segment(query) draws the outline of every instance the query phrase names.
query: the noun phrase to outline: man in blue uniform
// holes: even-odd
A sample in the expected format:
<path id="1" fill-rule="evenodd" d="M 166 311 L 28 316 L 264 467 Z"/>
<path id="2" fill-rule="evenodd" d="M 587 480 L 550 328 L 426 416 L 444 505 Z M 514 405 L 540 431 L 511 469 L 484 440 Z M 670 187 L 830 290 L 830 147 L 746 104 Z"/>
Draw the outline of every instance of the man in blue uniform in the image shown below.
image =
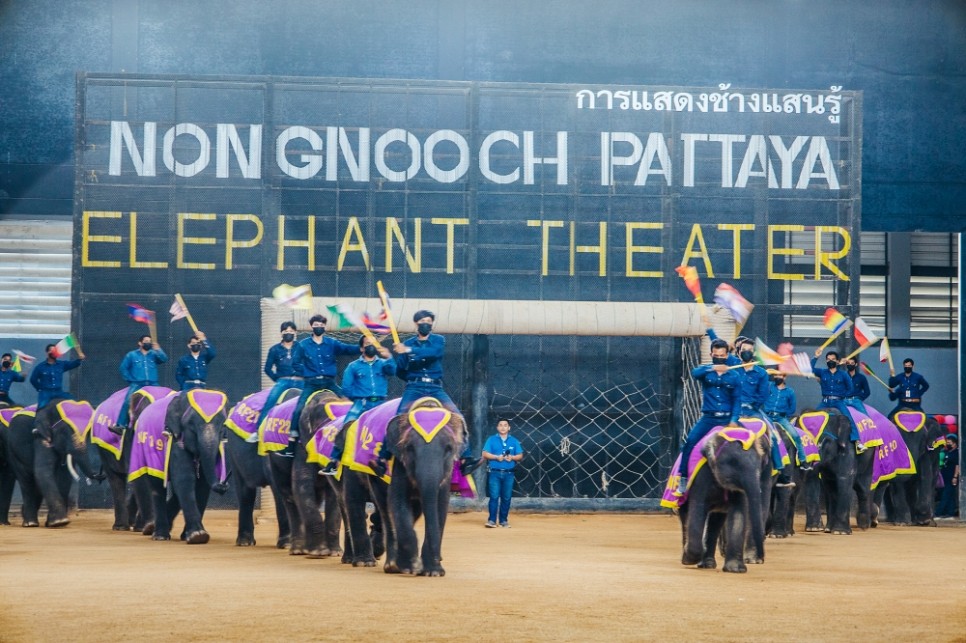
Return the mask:
<path id="1" fill-rule="evenodd" d="M 120 434 L 128 427 L 130 417 L 129 402 L 134 392 L 146 386 L 158 386 L 158 365 L 167 362 L 168 357 L 161 347 L 154 347 L 151 335 L 142 335 L 138 341 L 138 348 L 127 353 L 121 362 L 120 369 L 121 376 L 128 384 L 128 389 L 115 426 L 110 427 L 111 431 Z"/>
<path id="2" fill-rule="evenodd" d="M 803 471 L 811 470 L 812 466 L 806 461 L 804 447 L 799 432 L 789 423 L 789 418 L 795 414 L 797 405 L 796 396 L 794 390 L 786 386 L 784 373 L 779 372 L 771 377 L 771 382 L 769 386 L 769 397 L 764 406 L 764 410 L 769 419 L 774 423 L 780 425 L 791 438 L 796 446 L 798 463 Z"/>
<path id="3" fill-rule="evenodd" d="M 313 334 L 297 343 L 293 355 L 293 367 L 295 374 L 303 378 L 303 388 L 292 417 L 288 447 L 278 454 L 286 456 L 294 456 L 295 447 L 299 434 L 299 423 L 303 407 L 314 392 L 326 389 L 340 395 L 342 391 L 335 381 L 337 371 L 336 356 L 358 354 L 358 346 L 325 336 L 327 320 L 325 316 L 318 314 L 310 318 L 309 323 Z"/>
<path id="4" fill-rule="evenodd" d="M 13 370 L 13 361 L 11 353 L 4 353 L 0 358 L 0 403 L 3 403 L 10 407 L 19 405 L 10 397 L 9 392 L 12 383 L 25 381 L 23 374 L 17 371 Z"/>
<path id="5" fill-rule="evenodd" d="M 914 362 L 910 357 L 903 361 L 903 374 L 894 375 L 889 378 L 888 384 L 891 391 L 889 395 L 889 400 L 897 400 L 897 405 L 889 414 L 889 418 L 901 409 L 908 409 L 918 411 L 923 411 L 921 404 L 923 394 L 929 389 L 929 385 L 923 376 L 913 370 Z"/>
<path id="6" fill-rule="evenodd" d="M 482 457 L 489 462 L 487 486 L 489 500 L 487 528 L 495 528 L 498 520 L 500 527 L 509 528 L 508 515 L 510 508 L 515 477 L 514 471 L 517 463 L 523 459 L 523 449 L 521 443 L 514 437 L 509 435 L 510 425 L 506 418 L 500 418 L 497 424 L 497 433 L 489 437 L 484 445 Z"/>
<path id="7" fill-rule="evenodd" d="M 811 361 L 813 372 L 819 378 L 822 397 L 821 402 L 822 406 L 836 409 L 849 420 L 851 428 L 850 440 L 856 443 L 856 453 L 863 453 L 867 448 L 859 442 L 860 436 L 858 428 L 848 410 L 847 406 L 858 407 L 854 400 L 852 380 L 844 370 L 839 369 L 839 354 L 835 351 L 827 351 L 826 356 L 826 368 L 817 368 L 816 365 L 821 351 L 817 350 Z M 864 406 L 858 410 L 864 411 Z"/>
<path id="8" fill-rule="evenodd" d="M 45 349 L 47 357 L 46 361 L 36 366 L 31 373 L 30 382 L 38 392 L 37 411 L 41 410 L 51 401 L 55 399 L 73 399 L 71 395 L 63 390 L 63 376 L 65 372 L 78 367 L 86 357 L 78 346 L 77 351 L 77 359 L 71 360 L 57 360 L 54 352 L 55 344 L 48 344 Z"/>
<path id="9" fill-rule="evenodd" d="M 177 365 L 175 375 L 181 391 L 186 391 L 197 388 L 207 388 L 208 364 L 217 356 L 214 348 L 207 339 L 206 334 L 198 330 L 189 340 L 187 344 L 190 353 L 181 357 Z"/>
<path id="10" fill-rule="evenodd" d="M 296 329 L 295 323 L 291 321 L 282 322 L 280 329 L 281 341 L 269 349 L 264 368 L 265 374 L 275 383 L 264 403 L 255 426 L 260 426 L 269 412 L 273 408 L 284 391 L 292 388 L 303 389 L 303 382 L 300 376 L 296 376 L 294 368 L 294 360 Z M 252 434 L 253 441 L 257 441 L 257 432 Z"/>
<path id="11" fill-rule="evenodd" d="M 687 489 L 688 477 L 688 460 L 697 443 L 714 428 L 721 425 L 738 426 L 738 421 L 741 411 L 741 394 L 742 384 L 740 376 L 727 366 L 728 344 L 724 340 L 716 339 L 711 342 L 711 351 L 712 363 L 698 366 L 692 370 L 691 376 L 702 384 L 702 415 L 687 435 L 682 450 L 679 471 L 680 477 L 676 495 L 683 495 Z"/>
<path id="12" fill-rule="evenodd" d="M 862 373 L 858 371 L 856 359 L 849 359 L 846 364 L 847 371 L 852 380 L 853 388 L 853 397 L 860 401 L 864 404 L 864 401 L 869 397 L 871 393 L 867 377 Z"/>
<path id="13" fill-rule="evenodd" d="M 369 338 L 364 336 L 360 339 L 359 346 L 361 356 L 346 367 L 342 379 L 342 394 L 353 401 L 353 405 L 343 420 L 343 428 L 336 436 L 330 462 L 319 472 L 324 475 L 332 475 L 338 470 L 338 464 L 344 449 L 346 428 L 353 422 L 357 420 L 362 413 L 383 403 L 386 399 L 388 391 L 388 378 L 395 374 L 397 369 L 396 363 L 389 350 L 372 342 Z"/>

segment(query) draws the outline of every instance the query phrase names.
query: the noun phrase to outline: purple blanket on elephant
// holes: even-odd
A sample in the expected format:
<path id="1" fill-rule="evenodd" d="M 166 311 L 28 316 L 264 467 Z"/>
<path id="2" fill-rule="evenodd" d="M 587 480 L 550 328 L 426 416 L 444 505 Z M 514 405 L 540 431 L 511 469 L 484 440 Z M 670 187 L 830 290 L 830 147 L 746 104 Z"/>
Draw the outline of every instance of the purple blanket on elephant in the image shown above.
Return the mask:
<path id="1" fill-rule="evenodd" d="M 895 414 L 895 421 L 894 423 L 899 430 L 909 433 L 915 433 L 924 429 L 926 425 L 927 417 L 925 413 L 920 411 L 900 411 Z M 927 449 L 931 451 L 944 446 L 946 443 L 945 435 L 938 435 L 931 443 L 927 445 Z"/>
<path id="2" fill-rule="evenodd" d="M 258 429 L 259 433 L 258 450 L 259 455 L 265 455 L 271 452 L 284 450 L 288 445 L 291 426 L 291 419 L 299 398 L 294 398 L 272 408 L 261 425 Z"/>
<path id="3" fill-rule="evenodd" d="M 97 407 L 95 411 L 91 435 L 91 441 L 111 453 L 120 461 L 122 453 L 122 437 L 110 431 L 110 427 L 116 424 L 124 400 L 128 389 L 124 388 L 114 393 Z M 136 391 L 132 398 L 132 402 L 135 395 L 142 395 L 152 402 L 175 393 L 171 388 L 157 386 L 148 386 Z"/>
<path id="4" fill-rule="evenodd" d="M 95 412 L 93 407 L 87 401 L 62 400 L 56 403 L 56 409 L 60 417 L 60 420 L 70 426 L 77 435 L 81 441 L 85 440 L 89 431 L 91 430 Z"/>
<path id="5" fill-rule="evenodd" d="M 811 433 L 809 433 L 796 424 L 793 428 L 797 431 L 801 439 L 805 453 L 805 462 L 812 463 L 820 460 L 820 453 L 817 444 Z"/>
<path id="6" fill-rule="evenodd" d="M 665 487 L 660 503 L 662 507 L 674 509 L 678 508 L 687 500 L 688 492 L 697 474 L 707 461 L 703 454 L 706 443 L 715 435 L 720 433 L 726 440 L 741 442 L 744 449 L 750 449 L 760 433 L 745 427 L 730 427 L 718 426 L 713 429 L 697 443 L 690 455 L 688 466 L 689 476 L 686 492 L 680 497 L 675 495 L 680 479 L 679 473 L 681 461 L 681 454 L 679 454 L 675 461 Z"/>
<path id="7" fill-rule="evenodd" d="M 232 408 L 225 423 L 226 427 L 244 440 L 248 440 L 258 429 L 256 422 L 272 389 L 268 388 L 246 396 Z"/>
<path id="8" fill-rule="evenodd" d="M 873 462 L 873 473 L 871 489 L 875 489 L 879 483 L 893 478 L 901 474 L 916 474 L 916 469 L 914 460 L 898 428 L 885 416 L 872 406 L 866 405 L 870 417 L 875 423 L 883 443 L 876 448 L 875 458 Z"/>
<path id="9" fill-rule="evenodd" d="M 24 409 L 21 407 L 11 407 L 0 409 L 0 426 L 9 427 L 11 421 L 15 415 Z M 35 410 L 35 405 L 32 407 L 27 407 Z"/>
<path id="10" fill-rule="evenodd" d="M 171 441 L 169 435 L 163 432 L 165 417 L 168 407 L 177 396 L 169 396 L 150 404 L 141 414 L 135 424 L 135 433 L 132 447 L 128 480 L 132 481 L 144 475 L 149 475 L 166 481 L 167 464 L 170 456 Z"/>
<path id="11" fill-rule="evenodd" d="M 325 403 L 325 410 L 326 414 L 322 425 L 318 427 L 313 427 L 313 434 L 306 444 L 307 456 L 307 461 L 324 466 L 330 463 L 336 437 L 344 428 L 344 421 L 345 417 L 354 404 L 350 400 L 339 399 Z M 341 478 L 341 464 L 336 477 Z"/>

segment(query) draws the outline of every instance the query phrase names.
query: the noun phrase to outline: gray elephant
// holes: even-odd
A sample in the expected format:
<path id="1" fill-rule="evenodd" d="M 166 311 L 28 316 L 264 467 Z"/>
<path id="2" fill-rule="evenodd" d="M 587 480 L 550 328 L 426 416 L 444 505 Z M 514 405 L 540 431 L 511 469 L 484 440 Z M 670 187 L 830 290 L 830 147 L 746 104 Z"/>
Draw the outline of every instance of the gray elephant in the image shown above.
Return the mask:
<path id="1" fill-rule="evenodd" d="M 23 527 L 39 527 L 39 510 L 41 502 L 45 502 L 48 510 L 45 527 L 63 527 L 71 522 L 67 515 L 69 496 L 72 479 L 80 480 L 76 467 L 85 475 L 87 484 L 94 480 L 103 480 L 103 474 L 94 471 L 90 465 L 85 438 L 91 424 L 94 412 L 89 403 L 56 399 L 51 401 L 41 411 L 35 411 L 33 406 L 21 410 L 13 416 L 8 429 L 4 432 L 8 460 L 14 471 L 23 495 Z"/>
<path id="2" fill-rule="evenodd" d="M 785 466 L 785 470 L 788 474 L 791 485 L 772 485 L 769 516 L 766 525 L 766 533 L 769 538 L 786 538 L 795 534 L 794 525 L 795 510 L 799 494 L 804 486 L 804 474 L 798 464 L 798 454 L 796 444 L 783 428 L 776 425 L 777 433 L 781 439 L 789 456 L 789 463 Z"/>
<path id="3" fill-rule="evenodd" d="M 11 407 L 4 402 L 0 402 L 0 525 L 10 525 L 9 518 L 9 512 L 16 483 L 16 476 L 8 455 L 8 451 L 4 435 L 8 430 L 13 416 L 21 407 Z"/>
<path id="4" fill-rule="evenodd" d="M 211 490 L 223 494 L 227 489 L 227 464 L 224 458 L 222 444 L 227 396 L 219 391 L 196 389 L 156 401 L 143 411 L 135 428 L 135 437 L 130 466 L 130 477 L 141 504 L 153 503 L 155 522 L 152 540 L 169 540 L 172 521 L 180 508 L 184 513 L 185 526 L 181 538 L 189 544 L 205 544 L 211 538 L 201 522 Z M 172 491 L 171 501 L 166 503 L 167 487 Z"/>
<path id="5" fill-rule="evenodd" d="M 889 522 L 898 525 L 936 526 L 934 515 L 935 506 L 934 502 L 935 482 L 938 470 L 940 450 L 937 445 L 944 439 L 945 429 L 934 419 L 919 411 L 902 409 L 890 419 L 896 426 L 915 462 L 916 474 L 899 476 L 883 484 L 878 485 L 875 492 L 875 502 L 880 508 L 884 504 Z"/>
<path id="6" fill-rule="evenodd" d="M 728 427 L 710 435 L 699 452 L 708 462 L 693 473 L 687 497 L 679 511 L 682 526 L 683 544 L 682 564 L 711 569 L 716 567 L 715 548 L 723 527 L 725 562 L 722 571 L 742 573 L 747 571 L 746 562 L 764 563 L 764 544 L 763 487 L 769 490 L 772 471 L 770 456 L 771 442 L 767 431 L 758 433 L 744 428 Z M 746 541 L 752 544 L 749 552 L 746 547 Z"/>
<path id="7" fill-rule="evenodd" d="M 116 423 L 120 408 L 127 396 L 127 388 L 116 392 L 96 408 L 91 434 L 92 449 L 99 455 L 102 471 L 106 474 L 111 490 L 115 517 L 112 529 L 116 531 L 126 531 L 133 530 L 150 534 L 153 529 L 154 513 L 152 506 L 139 507 L 137 497 L 128 484 L 129 469 L 134 431 L 128 430 L 119 436 L 110 429 Z M 173 390 L 166 387 L 146 386 L 131 395 L 129 403 L 129 425 L 133 427 L 141 413 L 153 402 L 173 394 Z"/>

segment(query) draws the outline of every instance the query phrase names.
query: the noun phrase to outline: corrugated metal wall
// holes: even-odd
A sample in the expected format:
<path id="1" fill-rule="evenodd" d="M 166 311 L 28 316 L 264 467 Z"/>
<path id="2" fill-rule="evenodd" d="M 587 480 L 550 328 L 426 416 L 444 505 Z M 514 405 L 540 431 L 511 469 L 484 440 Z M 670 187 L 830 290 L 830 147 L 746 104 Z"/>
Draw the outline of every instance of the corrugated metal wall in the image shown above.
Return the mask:
<path id="1" fill-rule="evenodd" d="M 0 337 L 7 338 L 41 339 L 62 337 L 70 331 L 72 244 L 72 221 L 5 220 L 0 222 Z"/>

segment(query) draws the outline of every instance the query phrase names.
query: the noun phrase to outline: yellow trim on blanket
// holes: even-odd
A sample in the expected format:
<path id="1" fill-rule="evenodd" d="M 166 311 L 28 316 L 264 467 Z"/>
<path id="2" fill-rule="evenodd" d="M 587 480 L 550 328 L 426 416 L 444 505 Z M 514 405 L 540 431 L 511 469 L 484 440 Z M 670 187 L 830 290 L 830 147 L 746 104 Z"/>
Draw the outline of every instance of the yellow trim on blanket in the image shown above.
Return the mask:
<path id="1" fill-rule="evenodd" d="M 172 445 L 174 441 L 171 437 L 165 438 L 165 446 L 164 469 L 161 476 L 164 482 L 164 486 L 167 487 L 169 466 L 170 462 L 170 457 Z"/>
<path id="2" fill-rule="evenodd" d="M 213 417 L 224 409 L 227 403 L 227 395 L 223 392 L 214 390 L 202 389 L 193 389 L 187 392 L 189 403 L 192 407 L 205 422 L 210 422 Z M 221 400 L 216 410 L 210 413 L 203 411 L 199 403 L 195 399 L 195 395 L 215 395 L 220 396 Z"/>
<path id="3" fill-rule="evenodd" d="M 248 432 L 242 429 L 230 418 L 225 421 L 224 426 L 228 428 L 237 435 L 244 440 L 247 440 L 255 432 Z"/>
<path id="4" fill-rule="evenodd" d="M 144 475 L 147 475 L 158 478 L 165 482 L 166 478 L 164 472 L 150 467 L 145 466 L 140 468 L 129 474 L 128 481 L 131 482 Z"/>
<path id="5" fill-rule="evenodd" d="M 408 415 L 408 420 L 411 427 L 423 438 L 426 443 L 430 443 L 444 426 L 450 421 L 452 414 L 448 409 L 438 408 L 413 408 Z M 427 412 L 431 412 L 435 414 L 442 412 L 442 419 L 431 429 L 427 431 L 418 420 L 418 415 Z"/>
<path id="6" fill-rule="evenodd" d="M 334 420 L 342 416 L 337 416 L 334 412 L 332 407 L 348 406 L 350 409 L 354 402 L 347 400 L 335 400 L 325 404 L 324 406 L 327 416 L 330 420 Z"/>
<path id="7" fill-rule="evenodd" d="M 105 441 L 97 436 L 92 434 L 91 437 L 91 443 L 99 446 L 103 449 L 113 454 L 118 461 L 121 459 L 121 449 Z"/>
<path id="8" fill-rule="evenodd" d="M 914 414 L 919 416 L 918 422 L 914 428 L 909 429 L 897 421 L 894 424 L 901 430 L 911 433 L 917 432 L 925 426 L 926 420 L 926 413 L 919 411 L 900 411 L 895 414 L 896 420 L 897 420 L 899 416 L 912 415 Z"/>
<path id="9" fill-rule="evenodd" d="M 82 440 L 86 439 L 87 433 L 91 431 L 93 424 L 94 415 L 94 410 L 88 402 L 84 401 L 79 402 L 72 400 L 62 400 L 56 404 L 56 408 L 62 420 L 72 428 Z M 69 404 L 75 406 L 86 406 L 91 412 L 84 428 L 80 428 L 70 419 L 64 406 Z"/>
<path id="10" fill-rule="evenodd" d="M 10 415 L 10 419 L 16 416 L 23 407 L 9 407 L 3 410 L 14 411 L 14 413 Z M 0 424 L 6 427 L 9 427 L 9 422 L 2 413 L 0 415 Z"/>
<path id="11" fill-rule="evenodd" d="M 36 410 L 30 410 L 25 407 L 20 409 L 12 416 L 11 420 L 21 415 L 26 415 L 32 417 L 36 417 Z"/>

